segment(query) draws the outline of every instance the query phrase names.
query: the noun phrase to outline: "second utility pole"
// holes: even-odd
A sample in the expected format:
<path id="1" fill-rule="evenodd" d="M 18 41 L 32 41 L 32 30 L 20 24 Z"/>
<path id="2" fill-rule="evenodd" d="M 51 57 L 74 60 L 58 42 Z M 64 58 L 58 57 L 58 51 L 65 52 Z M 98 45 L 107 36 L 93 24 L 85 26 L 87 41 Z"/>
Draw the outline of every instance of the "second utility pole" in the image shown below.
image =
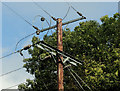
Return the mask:
<path id="1" fill-rule="evenodd" d="M 61 61 L 63 61 L 63 57 L 61 55 L 57 55 L 59 56 L 58 59 L 57 63 L 58 62 L 57 68 L 58 66 L 57 70 L 58 69 L 57 73 L 58 75 L 58 91 L 64 91 L 63 80 L 63 65 Z M 57 48 L 62 51 L 63 51 L 63 47 L 62 38 L 62 19 L 58 18 L 57 21 Z"/>

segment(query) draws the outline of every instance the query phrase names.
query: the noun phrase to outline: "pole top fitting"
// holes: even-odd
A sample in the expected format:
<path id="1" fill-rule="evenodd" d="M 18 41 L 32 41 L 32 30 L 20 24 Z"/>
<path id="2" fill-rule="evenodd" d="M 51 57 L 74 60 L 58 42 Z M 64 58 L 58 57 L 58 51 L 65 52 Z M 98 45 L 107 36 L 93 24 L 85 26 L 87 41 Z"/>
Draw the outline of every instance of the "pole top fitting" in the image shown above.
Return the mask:
<path id="1" fill-rule="evenodd" d="M 63 21 L 62 20 L 61 18 L 57 18 L 57 22 L 59 23 Z"/>

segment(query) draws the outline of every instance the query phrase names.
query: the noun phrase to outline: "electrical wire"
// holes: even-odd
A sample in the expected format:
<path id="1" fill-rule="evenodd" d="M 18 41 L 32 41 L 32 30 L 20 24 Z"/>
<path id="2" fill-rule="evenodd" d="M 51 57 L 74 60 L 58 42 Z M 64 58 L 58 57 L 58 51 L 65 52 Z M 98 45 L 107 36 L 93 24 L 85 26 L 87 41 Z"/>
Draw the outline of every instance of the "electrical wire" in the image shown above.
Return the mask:
<path id="1" fill-rule="evenodd" d="M 50 27 L 52 22 L 50 18 Z M 52 28 L 51 30 L 51 34 L 53 34 Z M 54 29 L 55 29 L 55 28 L 54 27 Z M 53 37 L 52 38 L 53 40 Z"/>
<path id="2" fill-rule="evenodd" d="M 77 13 L 77 11 L 70 3 L 66 2 L 67 3 L 69 7 L 73 8 L 73 11 L 74 9 Z"/>
<path id="3" fill-rule="evenodd" d="M 0 76 L 1 77 L 9 74 L 20 70 L 24 68 L 22 67 L 19 68 L 11 71 L 10 71 L 1 75 Z M 25 59 L 24 55 L 20 52 L 21 56 L 23 56 L 23 61 Z"/>
<path id="4" fill-rule="evenodd" d="M 0 58 L 1 59 L 5 58 L 14 54 L 18 53 L 19 52 L 21 54 L 21 51 L 26 50 L 26 47 L 31 48 L 27 46 L 19 50 L 6 55 Z M 36 43 L 29 46 L 32 46 L 38 43 L 39 42 Z M 23 55 L 21 55 L 21 56 L 22 56 Z"/>
<path id="5" fill-rule="evenodd" d="M 27 82 L 22 82 L 24 83 L 20 83 L 6 88 L 4 89 L 8 89 L 18 86 L 18 85 L 26 83 Z M 43 80 L 42 81 L 46 89 L 49 91 L 49 90 Z"/>
<path id="6" fill-rule="evenodd" d="M 51 54 L 52 57 L 55 63 L 58 62 L 54 59 L 56 58 Z"/>
<path id="7" fill-rule="evenodd" d="M 52 23 L 51 19 L 50 18 L 50 28 Z M 51 30 L 52 35 L 53 33 L 52 28 Z M 56 31 L 56 29 L 54 27 L 53 29 Z"/>
<path id="8" fill-rule="evenodd" d="M 34 28 L 36 27 L 34 26 L 29 22 L 22 16 L 19 14 L 6 4 L 5 3 L 1 3 L 4 5 L 8 8 L 18 16 L 31 26 Z M 16 44 L 15 51 L 17 48 L 18 43 L 19 45 L 19 42 L 32 35 L 36 33 L 37 32 L 30 34 L 19 40 L 17 44 Z"/>
<path id="9" fill-rule="evenodd" d="M 88 87 L 90 91 L 93 91 L 91 89 L 82 79 L 75 71 L 70 68 L 69 68 L 81 81 Z"/>
<path id="10" fill-rule="evenodd" d="M 18 53 L 20 51 L 17 51 L 13 52 L 0 58 L 1 59 L 5 58 L 11 55 Z"/>
<path id="11" fill-rule="evenodd" d="M 28 35 L 24 37 L 17 42 L 15 48 L 15 52 L 17 48 L 17 47 L 20 42 L 26 38 L 28 38 L 30 36 L 34 35 L 36 32 L 33 33 Z M 38 16 L 35 16 L 33 21 L 35 21 L 36 17 L 40 16 L 38 17 L 44 17 L 40 15 L 36 15 Z M 50 26 L 49 22 L 45 19 L 48 25 Z"/>
<path id="12" fill-rule="evenodd" d="M 51 27 L 51 23 L 50 25 L 49 23 L 46 19 L 46 21 L 49 27 Z M 49 33 L 49 29 L 46 34 L 47 35 Z M 48 36 L 46 36 L 46 37 L 47 37 Z"/>
<path id="13" fill-rule="evenodd" d="M 52 16 L 50 16 L 52 15 L 45 10 L 38 4 L 32 0 L 35 5 L 41 9 L 49 16 L 52 18 L 54 17 Z"/>
<path id="14" fill-rule="evenodd" d="M 70 67 L 69 69 L 68 67 L 70 66 L 66 67 L 67 69 L 70 73 L 79 86 L 80 87 L 81 87 L 83 91 L 85 91 L 82 86 L 74 75 L 71 71 Z M 63 60 L 59 57 L 61 61 Z M 63 65 L 64 65 L 64 64 L 63 63 Z"/>
<path id="15" fill-rule="evenodd" d="M 34 35 L 36 32 L 33 33 L 28 35 L 24 37 L 17 42 L 15 47 L 15 51 L 16 51 L 17 47 L 20 42 L 26 38 L 28 38 L 30 36 Z M 47 24 L 48 24 L 49 28 L 50 26 L 49 22 L 45 19 Z M 43 16 L 40 15 L 36 15 L 41 17 Z M 47 35 L 49 31 L 50 30 L 48 30 Z M 35 17 L 36 17 L 36 16 L 35 15 Z M 34 19 L 35 21 L 35 18 Z"/>
<path id="16" fill-rule="evenodd" d="M 1 77 L 9 74 L 17 71 L 23 69 L 23 67 L 20 67 L 20 68 L 10 71 L 1 75 L 0 76 Z"/>
<path id="17" fill-rule="evenodd" d="M 42 17 L 40 18 L 44 17 L 40 15 L 36 15 L 33 20 L 32 23 L 32 25 L 35 21 L 37 17 Z"/>
<path id="18" fill-rule="evenodd" d="M 19 52 L 21 55 L 22 56 L 24 57 L 22 53 L 20 53 L 24 50 L 27 50 L 28 49 L 32 46 L 36 44 L 32 44 L 32 45 L 25 46 L 25 47 L 19 50 L 9 54 L 2 57 L 0 59 L 7 58 L 5 57 L 11 56 L 11 55 Z"/>
<path id="19" fill-rule="evenodd" d="M 14 54 L 20 52 L 20 55 L 21 53 L 21 51 L 26 50 L 26 47 L 24 47 L 24 48 L 14 52 L 4 56 L 0 58 L 1 59 L 5 58 Z M 29 45 L 32 46 L 36 44 L 31 44 L 33 45 Z M 27 45 L 27 47 L 28 47 L 28 46 Z M 22 56 L 23 55 L 21 55 L 21 56 Z"/>
<path id="20" fill-rule="evenodd" d="M 67 16 L 69 12 L 70 8 L 70 5 L 69 7 L 66 14 L 63 18 L 62 20 L 64 20 Z"/>
<path id="21" fill-rule="evenodd" d="M 71 5 L 67 2 L 66 2 L 70 8 L 71 7 L 78 15 L 82 16 L 83 15 L 79 12 Z"/>
<path id="22" fill-rule="evenodd" d="M 27 38 L 37 33 L 35 32 L 33 33 L 32 33 L 24 37 L 17 42 L 15 48 L 15 52 L 17 48 L 17 47 L 20 42 L 26 38 Z"/>
<path id="23" fill-rule="evenodd" d="M 31 26 L 34 26 L 29 22 L 24 18 L 24 17 L 19 14 L 6 4 L 5 3 L 1 3 L 7 7 L 18 16 Z"/>
<path id="24" fill-rule="evenodd" d="M 68 67 L 67 69 L 70 73 L 76 82 L 78 83 L 79 87 L 81 87 L 83 91 L 85 91 L 79 82 L 74 75 Z"/>
<path id="25" fill-rule="evenodd" d="M 47 23 L 50 28 L 51 26 L 51 20 L 50 18 L 50 23 L 46 20 Z M 46 38 L 48 33 L 49 33 L 49 28 L 46 34 L 44 35 L 47 35 L 43 38 L 45 39 Z"/>

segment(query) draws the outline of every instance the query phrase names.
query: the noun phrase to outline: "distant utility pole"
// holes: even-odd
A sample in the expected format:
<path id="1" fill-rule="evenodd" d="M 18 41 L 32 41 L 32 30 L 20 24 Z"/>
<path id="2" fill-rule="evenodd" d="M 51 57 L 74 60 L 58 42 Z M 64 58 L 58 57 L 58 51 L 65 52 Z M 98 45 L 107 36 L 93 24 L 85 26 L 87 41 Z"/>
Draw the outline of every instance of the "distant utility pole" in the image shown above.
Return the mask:
<path id="1" fill-rule="evenodd" d="M 63 56 L 61 55 L 57 55 L 59 56 L 57 61 L 58 63 L 57 65 L 58 69 L 57 73 L 58 75 L 58 91 L 64 91 L 63 80 L 63 65 L 61 61 L 63 61 Z M 58 18 L 57 21 L 57 46 L 58 50 L 63 51 L 63 47 L 62 38 L 62 19 Z"/>

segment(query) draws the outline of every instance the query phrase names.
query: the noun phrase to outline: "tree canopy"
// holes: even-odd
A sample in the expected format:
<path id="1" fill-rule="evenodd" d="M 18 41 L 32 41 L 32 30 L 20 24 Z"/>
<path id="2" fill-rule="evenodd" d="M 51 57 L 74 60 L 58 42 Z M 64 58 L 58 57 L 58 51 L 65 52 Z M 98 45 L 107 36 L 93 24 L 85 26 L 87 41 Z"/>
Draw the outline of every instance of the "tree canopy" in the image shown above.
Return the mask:
<path id="1" fill-rule="evenodd" d="M 82 60 L 84 61 L 83 65 L 73 66 L 72 67 L 72 68 L 87 84 L 94 91 L 119 91 L 120 89 L 120 14 L 117 13 L 112 16 L 114 17 L 108 17 L 108 15 L 101 17 L 100 19 L 102 23 L 100 24 L 96 21 L 92 20 L 83 22 L 80 22 L 79 25 L 74 28 L 74 31 L 72 31 L 68 28 L 65 30 L 63 30 L 63 50 L 77 59 Z M 23 67 L 27 69 L 25 70 L 30 74 L 35 76 L 34 80 L 27 79 L 25 84 L 18 85 L 18 89 L 23 89 L 27 90 L 29 89 L 33 89 L 36 91 L 41 90 L 46 91 L 44 90 L 49 90 L 51 91 L 57 89 L 57 65 L 54 61 L 52 57 L 50 57 L 45 60 L 43 60 L 45 57 L 51 55 L 46 51 L 42 50 L 34 46 L 34 47 L 28 50 L 28 51 L 32 58 L 28 58 L 22 61 L 25 63 Z M 65 90 L 71 89 L 79 91 L 80 88 L 78 86 L 68 71 L 65 68 L 64 73 L 64 86 Z M 57 37 L 56 32 L 51 35 L 44 37 L 44 41 L 50 45 L 56 48 L 57 48 Z M 32 40 L 32 43 L 36 43 L 39 39 L 38 38 L 34 36 Z M 80 82 L 84 89 L 88 91 L 90 90 L 81 82 Z"/>

